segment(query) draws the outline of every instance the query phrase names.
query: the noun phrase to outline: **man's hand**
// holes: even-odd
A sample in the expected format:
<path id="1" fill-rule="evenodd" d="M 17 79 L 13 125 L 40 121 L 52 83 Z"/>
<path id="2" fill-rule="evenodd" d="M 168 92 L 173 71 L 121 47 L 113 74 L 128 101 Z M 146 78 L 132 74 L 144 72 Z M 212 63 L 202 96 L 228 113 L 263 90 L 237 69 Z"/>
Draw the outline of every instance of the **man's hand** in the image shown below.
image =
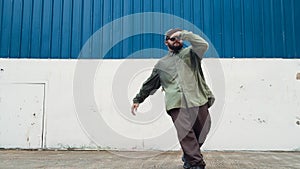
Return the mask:
<path id="1" fill-rule="evenodd" d="M 138 106 L 139 108 L 139 103 L 133 103 L 132 107 L 131 108 L 131 113 L 135 116 L 136 115 L 135 111 L 136 113 Z"/>
<path id="2" fill-rule="evenodd" d="M 173 33 L 170 38 L 175 37 L 181 37 L 181 35 L 182 31 L 178 31 L 174 33 Z"/>

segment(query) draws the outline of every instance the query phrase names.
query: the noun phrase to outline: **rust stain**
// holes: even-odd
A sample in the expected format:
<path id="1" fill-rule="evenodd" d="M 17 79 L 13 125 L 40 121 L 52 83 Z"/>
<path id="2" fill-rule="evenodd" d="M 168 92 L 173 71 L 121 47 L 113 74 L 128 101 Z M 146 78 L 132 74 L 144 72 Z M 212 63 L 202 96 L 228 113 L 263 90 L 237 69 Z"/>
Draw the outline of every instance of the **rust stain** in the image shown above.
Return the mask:
<path id="1" fill-rule="evenodd" d="M 257 122 L 261 124 L 265 123 L 267 122 L 263 119 L 259 118 L 258 117 Z"/>
<path id="2" fill-rule="evenodd" d="M 300 73 L 297 73 L 296 78 L 298 80 L 300 80 Z"/>

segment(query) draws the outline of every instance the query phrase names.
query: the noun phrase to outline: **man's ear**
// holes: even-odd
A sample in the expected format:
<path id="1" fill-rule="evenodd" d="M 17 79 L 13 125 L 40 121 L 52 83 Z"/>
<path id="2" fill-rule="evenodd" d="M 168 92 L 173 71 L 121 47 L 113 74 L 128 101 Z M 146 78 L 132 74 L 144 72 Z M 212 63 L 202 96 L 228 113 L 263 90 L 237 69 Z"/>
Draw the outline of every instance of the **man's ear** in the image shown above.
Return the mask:
<path id="1" fill-rule="evenodd" d="M 168 46 L 167 40 L 166 42 L 165 40 L 165 45 Z"/>

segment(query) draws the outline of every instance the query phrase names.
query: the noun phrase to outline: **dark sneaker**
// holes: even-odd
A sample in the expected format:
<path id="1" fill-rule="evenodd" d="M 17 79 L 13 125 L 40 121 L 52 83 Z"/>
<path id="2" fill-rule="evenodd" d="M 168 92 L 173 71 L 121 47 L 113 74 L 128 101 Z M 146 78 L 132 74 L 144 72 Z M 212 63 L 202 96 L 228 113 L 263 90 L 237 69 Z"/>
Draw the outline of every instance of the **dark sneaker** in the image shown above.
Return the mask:
<path id="1" fill-rule="evenodd" d="M 188 169 L 205 169 L 205 166 L 193 166 Z"/>
<path id="2" fill-rule="evenodd" d="M 205 165 L 206 165 L 204 161 L 203 161 L 199 164 L 196 166 L 192 166 L 186 159 L 184 154 L 183 153 L 182 160 L 184 162 L 183 167 L 185 169 L 205 169 Z M 202 154 L 201 155 L 203 158 Z"/>
<path id="3" fill-rule="evenodd" d="M 190 169 L 191 167 L 192 166 L 188 163 L 186 161 L 183 165 L 183 168 L 186 169 Z"/>
<path id="4" fill-rule="evenodd" d="M 183 154 L 182 159 L 183 163 L 184 161 L 183 168 L 186 169 L 190 169 L 191 167 L 191 166 L 186 160 Z"/>

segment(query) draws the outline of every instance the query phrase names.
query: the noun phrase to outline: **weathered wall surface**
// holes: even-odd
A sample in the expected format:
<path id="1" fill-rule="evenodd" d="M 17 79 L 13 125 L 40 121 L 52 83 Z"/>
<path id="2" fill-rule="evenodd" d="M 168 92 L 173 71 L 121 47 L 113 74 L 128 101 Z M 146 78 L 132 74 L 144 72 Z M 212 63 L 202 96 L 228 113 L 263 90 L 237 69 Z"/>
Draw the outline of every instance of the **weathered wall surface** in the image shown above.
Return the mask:
<path id="1" fill-rule="evenodd" d="M 0 59 L 0 148 L 49 148 L 62 149 L 67 148 L 90 149 L 110 149 L 133 150 L 141 149 L 148 150 L 152 149 L 167 150 L 179 149 L 175 131 L 170 118 L 164 111 L 163 92 L 159 90 L 141 105 L 137 116 L 131 116 L 130 111 L 131 101 L 143 82 L 149 75 L 153 66 L 157 61 L 156 59 L 104 60 L 46 60 L 24 59 Z M 205 76 L 217 99 L 215 104 L 210 110 L 213 121 L 212 128 L 204 148 L 208 150 L 300 150 L 300 145 L 300 94 L 300 81 L 295 78 L 300 70 L 300 59 L 204 59 Z"/>

